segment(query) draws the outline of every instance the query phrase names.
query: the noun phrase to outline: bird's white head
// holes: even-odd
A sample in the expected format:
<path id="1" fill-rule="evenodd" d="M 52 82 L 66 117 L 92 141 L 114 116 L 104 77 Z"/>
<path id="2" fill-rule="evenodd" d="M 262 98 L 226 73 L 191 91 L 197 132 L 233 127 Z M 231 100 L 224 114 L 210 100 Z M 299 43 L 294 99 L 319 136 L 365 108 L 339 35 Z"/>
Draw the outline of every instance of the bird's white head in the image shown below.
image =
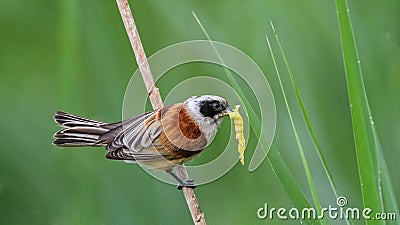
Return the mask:
<path id="1" fill-rule="evenodd" d="M 227 101 L 223 98 L 219 96 L 209 95 L 203 95 L 201 96 L 194 96 L 186 100 L 184 104 L 194 120 L 201 126 L 203 124 L 207 125 L 216 124 L 218 127 L 223 117 L 227 115 L 231 110 Z"/>

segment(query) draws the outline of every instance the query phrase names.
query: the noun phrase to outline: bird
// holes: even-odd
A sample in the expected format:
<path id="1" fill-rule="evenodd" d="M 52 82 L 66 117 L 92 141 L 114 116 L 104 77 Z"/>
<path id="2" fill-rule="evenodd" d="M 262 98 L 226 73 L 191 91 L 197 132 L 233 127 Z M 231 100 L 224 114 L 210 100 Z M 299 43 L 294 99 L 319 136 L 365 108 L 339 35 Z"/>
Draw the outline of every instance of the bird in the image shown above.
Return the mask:
<path id="1" fill-rule="evenodd" d="M 178 181 L 178 189 L 185 187 L 196 188 L 193 179 L 181 179 L 173 170 L 176 166 L 181 165 L 199 155 L 213 140 L 221 123 L 223 118 L 233 111 L 229 106 L 227 100 L 219 96 L 211 95 L 203 95 L 201 96 L 193 96 L 181 103 L 174 104 L 148 112 L 139 115 L 116 123 L 105 123 L 70 114 L 63 111 L 57 111 L 54 117 L 55 120 L 62 128 L 53 135 L 54 139 L 53 144 L 62 147 L 79 147 L 84 146 L 103 147 L 107 150 L 106 158 L 113 160 L 122 160 L 129 163 L 139 163 L 144 166 L 151 169 L 162 170 L 171 175 Z"/>

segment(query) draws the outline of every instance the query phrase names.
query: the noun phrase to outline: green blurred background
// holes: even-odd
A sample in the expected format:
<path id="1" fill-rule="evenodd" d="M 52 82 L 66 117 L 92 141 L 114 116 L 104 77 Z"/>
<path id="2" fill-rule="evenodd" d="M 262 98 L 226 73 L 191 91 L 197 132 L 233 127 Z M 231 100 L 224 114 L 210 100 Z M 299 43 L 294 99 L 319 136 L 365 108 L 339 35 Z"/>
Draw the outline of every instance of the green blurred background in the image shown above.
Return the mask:
<path id="1" fill-rule="evenodd" d="M 46 0 L 24 1 L 1 0 L 0 5 L 0 100 L 1 104 L 0 151 L 0 224 L 55 224 L 59 225 L 82 224 L 191 224 L 191 218 L 182 194 L 173 187 L 155 180 L 135 165 L 106 160 L 103 149 L 87 148 L 63 149 L 52 146 L 52 135 L 58 128 L 52 118 L 55 111 L 60 109 L 99 120 L 113 122 L 121 119 L 123 96 L 131 75 L 137 67 L 115 1 L 79 1 L 75 0 L 55 1 Z M 265 39 L 266 34 L 273 36 L 267 20 L 272 20 L 279 34 L 307 108 L 340 193 L 347 197 L 350 206 L 362 206 L 345 78 L 334 1 L 257 0 L 251 1 L 228 0 L 178 1 L 135 0 L 130 2 L 147 56 L 163 48 L 178 42 L 205 38 L 192 16 L 192 11 L 196 12 L 213 39 L 235 46 L 250 56 L 267 75 L 276 99 L 278 119 L 274 143 L 280 150 L 306 194 L 310 196 L 306 180 Z M 400 158 L 400 103 L 400 0 L 364 1 L 349 1 L 349 3 L 371 109 L 391 175 L 398 204 L 400 200 L 400 181 L 397 162 Z M 196 192 L 208 224 L 298 224 L 298 221 L 262 220 L 257 218 L 256 211 L 266 203 L 274 207 L 290 207 L 291 203 L 276 178 L 269 164 L 266 160 L 257 170 L 251 173 L 238 164 L 228 173 L 216 181 L 198 188 Z M 309 138 L 290 85 L 286 85 L 289 89 L 289 97 L 318 191 L 323 207 L 336 202 Z M 223 71 L 203 65 L 188 65 L 170 71 L 170 78 L 184 74 L 194 76 Z M 164 97 L 175 80 L 171 78 L 158 84 Z M 212 151 L 205 151 L 199 160 L 215 157 Z M 215 147 L 229 129 L 225 129 L 218 134 Z M 248 149 L 249 159 L 254 150 Z M 344 224 L 343 220 L 333 224 Z"/>

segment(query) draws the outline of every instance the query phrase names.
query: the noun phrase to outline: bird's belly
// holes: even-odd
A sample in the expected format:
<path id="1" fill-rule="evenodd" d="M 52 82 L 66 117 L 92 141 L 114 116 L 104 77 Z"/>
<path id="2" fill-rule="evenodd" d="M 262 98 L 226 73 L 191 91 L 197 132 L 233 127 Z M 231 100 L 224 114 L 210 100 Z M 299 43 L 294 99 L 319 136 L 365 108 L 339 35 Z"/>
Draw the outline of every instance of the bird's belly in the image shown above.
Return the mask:
<path id="1" fill-rule="evenodd" d="M 169 170 L 178 165 L 181 165 L 186 162 L 192 159 L 195 155 L 194 155 L 190 157 L 175 158 L 170 160 L 165 159 L 151 160 L 137 160 L 136 163 L 138 163 L 146 168 L 150 169 L 163 170 Z"/>

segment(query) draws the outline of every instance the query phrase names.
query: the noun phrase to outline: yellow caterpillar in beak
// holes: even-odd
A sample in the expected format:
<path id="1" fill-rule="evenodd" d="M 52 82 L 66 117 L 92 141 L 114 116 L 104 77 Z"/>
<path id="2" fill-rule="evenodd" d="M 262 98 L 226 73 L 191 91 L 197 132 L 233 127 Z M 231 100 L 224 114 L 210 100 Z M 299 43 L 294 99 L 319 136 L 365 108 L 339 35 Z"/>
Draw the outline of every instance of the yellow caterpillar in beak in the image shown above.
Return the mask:
<path id="1" fill-rule="evenodd" d="M 236 136 L 236 138 L 238 141 L 238 150 L 241 164 L 244 165 L 244 154 L 245 148 L 244 129 L 242 116 L 238 112 L 240 105 L 236 105 L 233 111 L 228 113 L 230 118 L 234 120 L 234 124 Z"/>

